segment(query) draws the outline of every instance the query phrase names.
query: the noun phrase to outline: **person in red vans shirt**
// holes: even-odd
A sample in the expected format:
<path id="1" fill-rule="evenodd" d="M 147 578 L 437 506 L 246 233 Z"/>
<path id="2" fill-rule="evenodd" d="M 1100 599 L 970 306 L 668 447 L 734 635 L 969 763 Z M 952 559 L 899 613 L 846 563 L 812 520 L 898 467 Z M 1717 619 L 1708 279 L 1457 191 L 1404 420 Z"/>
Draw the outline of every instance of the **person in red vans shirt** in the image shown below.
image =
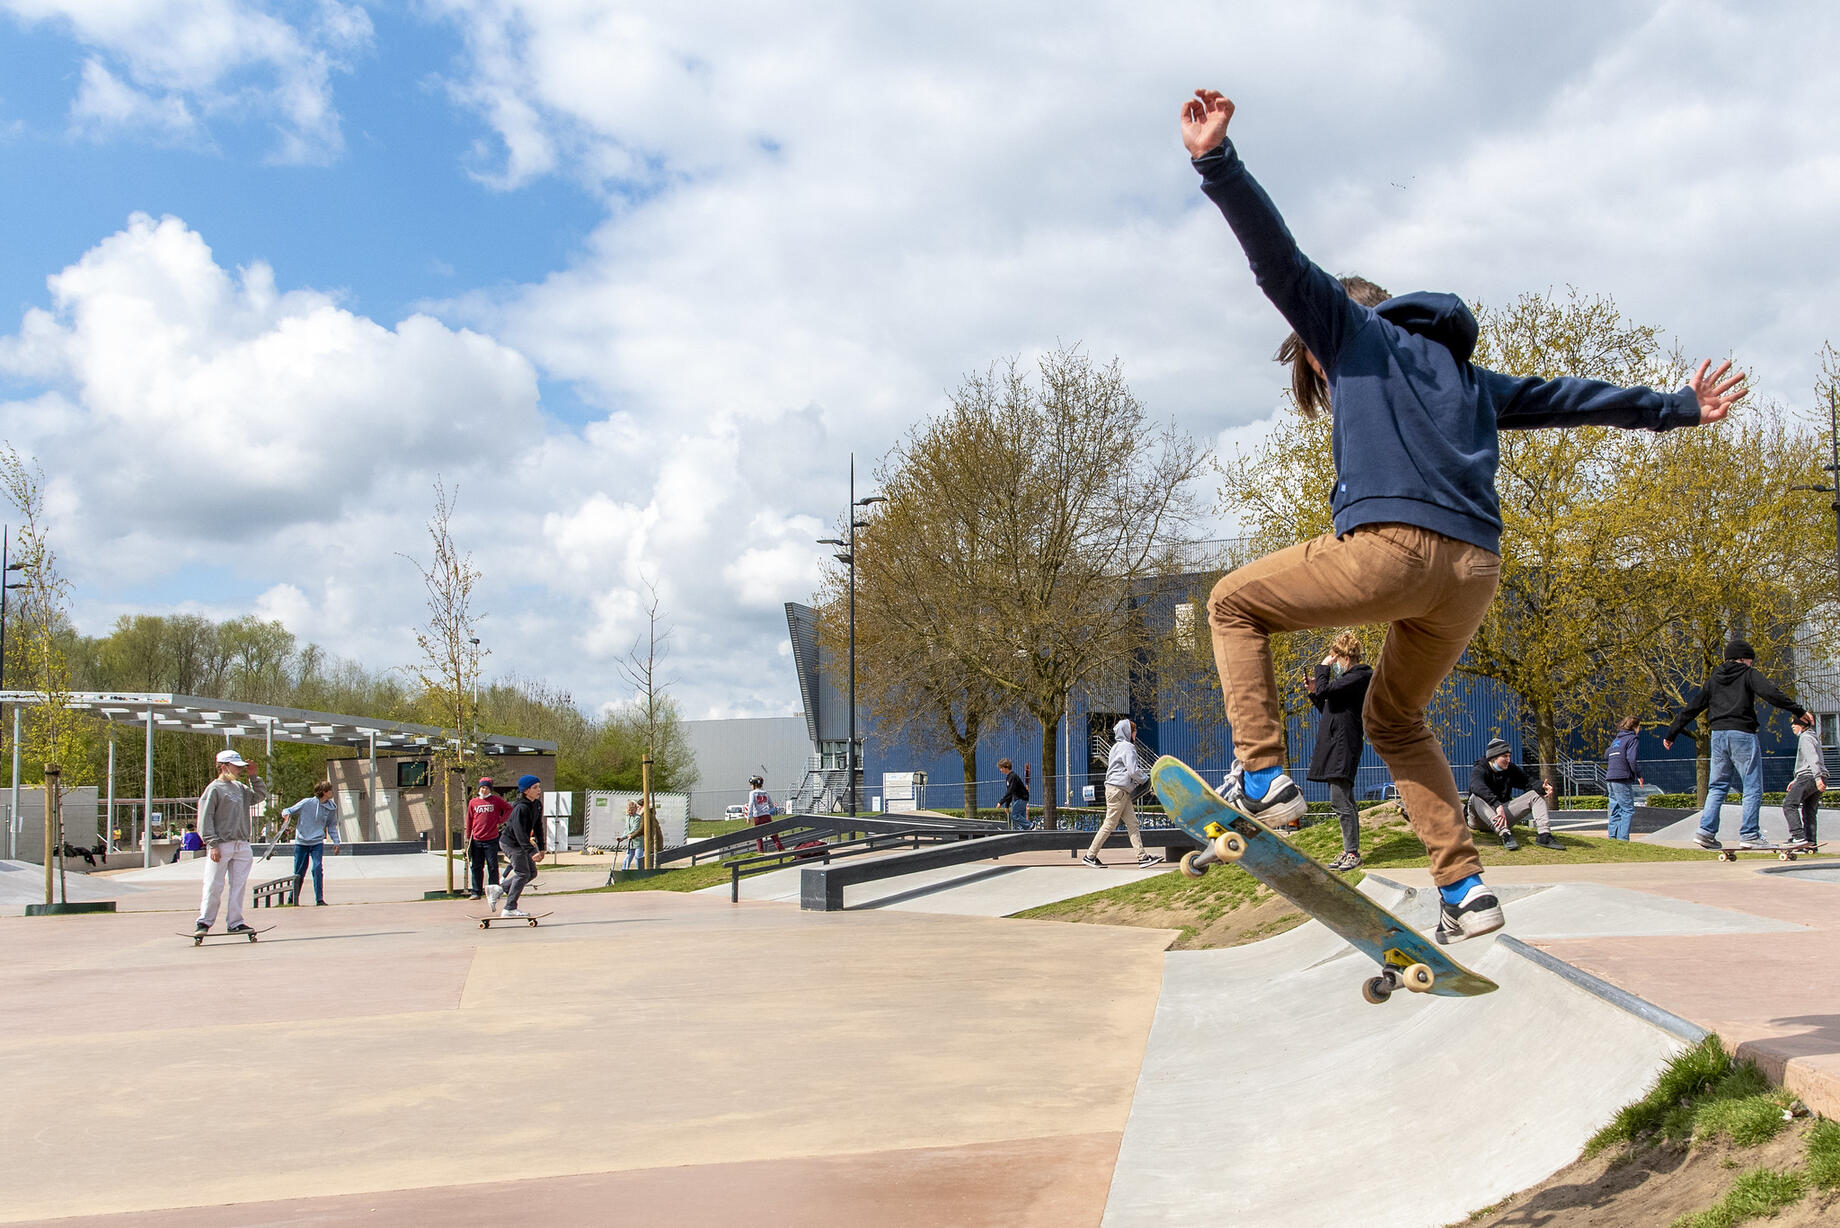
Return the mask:
<path id="1" fill-rule="evenodd" d="M 498 842 L 501 830 L 510 812 L 510 805 L 493 790 L 491 777 L 479 779 L 477 796 L 467 802 L 467 827 L 471 881 L 470 897 L 477 900 L 484 897 L 488 874 L 490 884 L 496 888 L 499 884 Z"/>

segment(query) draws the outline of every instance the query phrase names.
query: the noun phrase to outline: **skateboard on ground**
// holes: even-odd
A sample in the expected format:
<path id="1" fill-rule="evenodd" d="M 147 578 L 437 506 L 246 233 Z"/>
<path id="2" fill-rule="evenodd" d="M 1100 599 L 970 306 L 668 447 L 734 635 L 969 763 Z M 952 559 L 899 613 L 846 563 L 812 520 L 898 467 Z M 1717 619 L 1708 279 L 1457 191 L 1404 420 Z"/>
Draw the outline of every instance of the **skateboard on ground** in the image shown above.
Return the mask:
<path id="1" fill-rule="evenodd" d="M 257 939 L 257 935 L 272 931 L 276 926 L 270 926 L 241 932 L 219 931 L 208 931 L 202 934 L 193 932 L 177 935 L 192 939 L 195 947 L 202 945 L 207 938 L 216 939 L 246 939 L 253 944 Z"/>
<path id="2" fill-rule="evenodd" d="M 1774 852 L 1781 861 L 1792 862 L 1802 855 L 1812 855 L 1820 849 L 1825 842 L 1802 842 L 1778 845 L 1774 844 L 1758 844 L 1750 848 L 1720 847 L 1717 851 L 1718 860 L 1722 862 L 1735 862 L 1740 852 Z"/>
<path id="3" fill-rule="evenodd" d="M 1370 1003 L 1384 1002 L 1398 988 L 1444 996 L 1473 996 L 1497 990 L 1497 984 L 1462 967 L 1443 953 L 1437 945 L 1263 824 L 1232 809 L 1197 773 L 1177 759 L 1163 755 L 1152 768 L 1152 784 L 1172 821 L 1203 842 L 1203 849 L 1183 854 L 1179 866 L 1185 876 L 1199 878 L 1215 863 L 1236 864 L 1377 962 L 1381 973 L 1362 984 L 1363 997 Z"/>
<path id="4" fill-rule="evenodd" d="M 526 917 L 505 917 L 497 914 L 493 914 L 485 917 L 474 917 L 481 929 L 489 929 L 494 922 L 505 924 L 525 923 L 532 927 L 536 927 L 540 919 L 552 915 L 551 911 L 538 914 L 532 914 Z"/>

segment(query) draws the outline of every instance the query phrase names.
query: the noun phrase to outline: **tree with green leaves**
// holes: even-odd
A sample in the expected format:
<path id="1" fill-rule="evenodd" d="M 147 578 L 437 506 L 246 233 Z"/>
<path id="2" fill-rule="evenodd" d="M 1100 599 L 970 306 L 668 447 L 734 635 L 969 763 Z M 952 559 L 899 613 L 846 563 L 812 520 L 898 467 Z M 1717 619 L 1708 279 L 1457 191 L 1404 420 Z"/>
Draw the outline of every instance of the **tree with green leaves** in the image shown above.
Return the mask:
<path id="1" fill-rule="evenodd" d="M 44 499 L 44 472 L 34 463 L 29 466 L 10 445 L 0 445 L 0 486 L 22 517 L 11 557 L 19 564 L 24 585 L 17 607 L 21 668 L 15 676 L 38 696 L 23 720 L 23 752 L 41 766 L 44 782 L 44 903 L 51 906 L 63 892 L 63 835 L 61 801 L 64 790 L 80 781 L 93 739 L 93 719 L 70 707 L 71 688 L 64 643 L 69 638 L 68 585 L 58 570 L 56 554 L 50 546 Z"/>
<path id="2" fill-rule="evenodd" d="M 874 554 L 882 550 L 907 559 L 887 569 L 925 587 L 910 597 L 938 622 L 931 634 L 937 680 L 949 686 L 956 670 L 970 694 L 988 693 L 1032 716 L 1041 728 L 1045 825 L 1057 826 L 1058 729 L 1074 690 L 1116 691 L 1151 639 L 1140 610 L 1152 588 L 1173 574 L 1192 531 L 1195 509 L 1191 484 L 1205 463 L 1202 449 L 1172 424 L 1155 427 L 1115 361 L 1101 366 L 1075 346 L 1044 353 L 1031 373 L 1015 358 L 965 378 L 943 413 L 919 426 L 884 459 L 879 472 L 888 501 L 875 509 L 857 545 L 858 570 L 885 566 Z M 916 683 L 898 676 L 912 661 L 878 654 L 872 687 L 885 694 Z"/>

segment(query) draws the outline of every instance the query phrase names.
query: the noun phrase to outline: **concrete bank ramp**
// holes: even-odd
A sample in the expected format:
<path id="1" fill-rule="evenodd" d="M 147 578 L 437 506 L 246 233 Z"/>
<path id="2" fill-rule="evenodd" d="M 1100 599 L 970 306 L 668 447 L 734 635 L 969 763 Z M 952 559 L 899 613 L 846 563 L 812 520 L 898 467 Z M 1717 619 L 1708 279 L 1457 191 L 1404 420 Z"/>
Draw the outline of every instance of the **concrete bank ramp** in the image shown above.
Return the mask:
<path id="1" fill-rule="evenodd" d="M 1237 949 L 1169 953 L 1158 1007 L 1104 1215 L 1105 1225 L 1358 1225 L 1369 1228 L 1446 1225 L 1542 1180 L 1577 1157 L 1584 1142 L 1622 1106 L 1644 1093 L 1664 1063 L 1686 1045 L 1694 1030 L 1656 1011 L 1653 1023 L 1524 954 L 1513 941 L 1477 940 L 1452 949 L 1459 961 L 1499 983 L 1498 992 L 1465 1000 L 1397 994 L 1385 1005 L 1369 1006 L 1358 992 L 1372 965 L 1312 922 L 1272 940 Z M 1371 876 L 1362 888 L 1417 924 L 1429 916 L 1428 891 L 1412 897 Z M 1675 914 L 1654 919 L 1665 932 L 1693 921 Z M 1616 919 L 1639 931 L 1633 915 Z"/>
<path id="2" fill-rule="evenodd" d="M 1680 847 L 1692 846 L 1698 829 L 1698 814 L 1693 814 L 1642 838 L 1649 842 Z M 1781 803 L 1764 803 L 1760 810 L 1760 828 L 1768 843 L 1786 843 L 1789 837 L 1788 824 Z M 1739 844 L 1742 821 L 1742 805 L 1728 803 L 1721 806 L 1718 840 L 1731 847 Z M 1817 812 L 1818 833 L 1826 840 L 1835 839 L 1840 833 L 1840 811 L 1820 808 Z"/>

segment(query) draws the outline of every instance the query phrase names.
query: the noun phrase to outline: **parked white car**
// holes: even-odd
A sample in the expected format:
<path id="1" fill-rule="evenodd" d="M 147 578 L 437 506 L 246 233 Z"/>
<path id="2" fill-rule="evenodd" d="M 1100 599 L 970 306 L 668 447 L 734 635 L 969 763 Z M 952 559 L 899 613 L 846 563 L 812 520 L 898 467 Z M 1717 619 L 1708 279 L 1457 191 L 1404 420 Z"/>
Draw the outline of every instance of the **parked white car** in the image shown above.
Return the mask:
<path id="1" fill-rule="evenodd" d="M 737 821 L 746 819 L 746 807 L 738 804 L 726 807 L 724 817 L 726 821 Z"/>

